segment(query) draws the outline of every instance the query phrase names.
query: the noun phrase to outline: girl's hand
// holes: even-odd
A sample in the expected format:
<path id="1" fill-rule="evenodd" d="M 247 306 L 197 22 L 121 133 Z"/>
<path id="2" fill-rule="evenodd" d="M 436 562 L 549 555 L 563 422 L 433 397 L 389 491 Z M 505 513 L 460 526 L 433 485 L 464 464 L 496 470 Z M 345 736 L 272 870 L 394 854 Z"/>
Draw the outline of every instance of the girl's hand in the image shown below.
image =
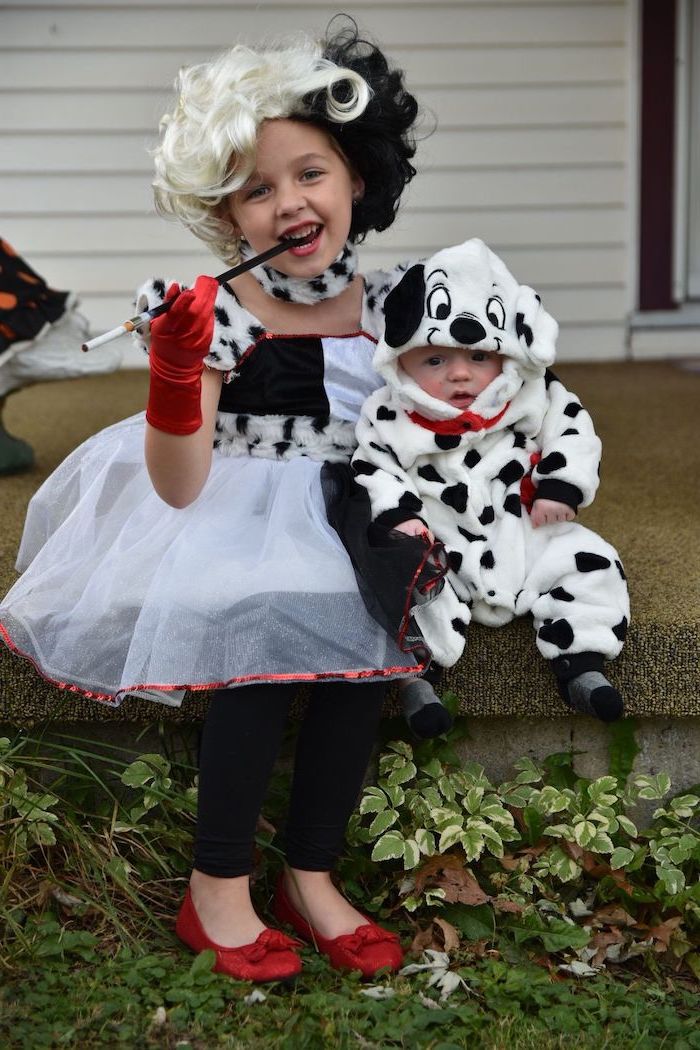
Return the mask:
<path id="1" fill-rule="evenodd" d="M 214 304 L 219 285 L 215 279 L 207 276 L 199 276 L 193 288 L 181 292 L 177 284 L 170 285 L 165 300 L 175 300 L 169 311 L 152 322 L 149 363 L 151 376 L 146 420 L 156 429 L 173 434 L 183 435 L 195 432 L 202 425 L 201 406 L 201 379 L 204 359 L 211 345 L 214 323 Z"/>
<path id="2" fill-rule="evenodd" d="M 536 498 L 532 508 L 530 517 L 533 527 L 537 528 L 543 525 L 569 521 L 573 520 L 575 516 L 574 510 L 566 504 L 556 501 Z"/>
<path id="3" fill-rule="evenodd" d="M 428 529 L 424 522 L 416 518 L 410 519 L 395 526 L 393 530 L 412 536 L 426 537 L 431 544 L 435 542 L 434 534 Z"/>

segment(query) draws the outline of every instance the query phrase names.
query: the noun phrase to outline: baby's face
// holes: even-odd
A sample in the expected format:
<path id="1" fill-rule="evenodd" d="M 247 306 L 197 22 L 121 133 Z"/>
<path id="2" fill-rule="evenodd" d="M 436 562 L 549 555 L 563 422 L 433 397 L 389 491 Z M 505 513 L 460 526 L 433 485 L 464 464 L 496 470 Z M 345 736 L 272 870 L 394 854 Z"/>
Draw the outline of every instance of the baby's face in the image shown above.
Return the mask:
<path id="1" fill-rule="evenodd" d="M 467 410 L 476 398 L 502 371 L 502 359 L 497 353 L 468 347 L 421 346 L 413 348 L 400 355 L 399 365 L 424 392 L 463 411 Z"/>

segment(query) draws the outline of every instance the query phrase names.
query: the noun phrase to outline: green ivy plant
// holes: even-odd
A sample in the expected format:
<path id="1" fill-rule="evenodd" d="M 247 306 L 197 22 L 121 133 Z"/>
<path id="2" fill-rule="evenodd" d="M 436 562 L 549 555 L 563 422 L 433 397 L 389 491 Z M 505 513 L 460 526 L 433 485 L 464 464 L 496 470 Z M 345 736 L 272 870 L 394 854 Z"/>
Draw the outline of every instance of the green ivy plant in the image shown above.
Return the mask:
<path id="1" fill-rule="evenodd" d="M 377 784 L 367 787 L 349 826 L 350 841 L 370 849 L 373 862 L 401 867 L 404 872 L 419 872 L 427 859 L 437 855 L 458 855 L 467 865 L 479 864 L 494 887 L 523 902 L 550 893 L 552 884 L 577 883 L 584 874 L 584 864 L 603 863 L 608 871 L 634 875 L 679 909 L 687 907 L 700 917 L 698 879 L 700 872 L 700 796 L 688 793 L 675 797 L 654 811 L 652 828 L 641 833 L 627 813 L 642 800 L 664 800 L 671 790 L 670 778 L 664 774 L 631 776 L 625 784 L 610 774 L 591 781 L 575 776 L 570 755 L 551 756 L 543 765 L 526 758 L 517 761 L 515 778 L 495 787 L 478 764 L 451 765 L 434 756 L 419 765 L 409 742 L 391 740 L 380 758 Z M 444 893 L 427 883 L 417 890 L 418 879 L 404 877 L 400 883 L 399 901 L 411 911 L 427 906 L 439 906 Z M 529 847 L 538 847 L 535 863 L 519 870 L 516 864 L 506 881 L 488 860 Z"/>

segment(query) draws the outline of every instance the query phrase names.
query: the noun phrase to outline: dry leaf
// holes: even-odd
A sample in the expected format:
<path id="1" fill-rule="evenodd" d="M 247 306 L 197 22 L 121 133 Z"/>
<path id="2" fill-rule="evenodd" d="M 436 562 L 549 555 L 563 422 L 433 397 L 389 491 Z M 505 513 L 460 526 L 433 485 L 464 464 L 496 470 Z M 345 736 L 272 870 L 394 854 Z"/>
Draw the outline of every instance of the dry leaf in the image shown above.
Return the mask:
<path id="1" fill-rule="evenodd" d="M 499 911 L 518 914 L 522 913 L 524 909 L 522 905 L 517 902 L 503 898 L 493 898 L 493 906 Z"/>
<path id="2" fill-rule="evenodd" d="M 420 930 L 416 933 L 408 950 L 408 954 L 415 956 L 419 956 L 423 951 L 429 948 L 439 949 L 440 947 L 436 939 L 432 922 L 427 928 Z"/>
<path id="3" fill-rule="evenodd" d="M 591 960 L 592 966 L 599 966 L 609 957 L 608 952 L 609 947 L 624 942 L 624 936 L 619 928 L 613 928 L 605 931 L 599 931 L 592 939 L 590 943 L 591 947 L 597 949 Z"/>
<path id="4" fill-rule="evenodd" d="M 505 854 L 503 857 L 499 858 L 499 862 L 504 869 L 511 872 L 519 870 L 523 865 L 521 859 L 511 855 Z"/>
<path id="5" fill-rule="evenodd" d="M 433 927 L 437 927 L 442 931 L 443 943 L 443 950 L 448 953 L 458 948 L 460 943 L 459 933 L 454 926 L 442 918 L 436 917 L 433 921 Z"/>
<path id="6" fill-rule="evenodd" d="M 649 933 L 656 943 L 654 944 L 655 951 L 660 953 L 669 949 L 671 937 L 682 921 L 682 916 L 675 916 L 652 928 L 650 928 Z"/>
<path id="7" fill-rule="evenodd" d="M 449 903 L 461 903 L 471 906 L 475 906 L 488 902 L 491 898 L 481 887 L 471 871 L 458 856 L 448 854 L 431 858 L 426 862 L 416 876 L 416 891 L 421 893 L 429 879 L 431 884 L 445 892 L 444 900 Z"/>
<path id="8" fill-rule="evenodd" d="M 423 951 L 428 950 L 447 953 L 459 947 L 460 940 L 458 932 L 454 926 L 442 918 L 435 918 L 429 926 L 415 934 L 408 953 L 414 955 L 420 955 Z"/>
<path id="9" fill-rule="evenodd" d="M 618 905 L 614 904 L 607 904 L 595 910 L 593 922 L 609 925 L 620 926 L 633 926 L 638 925 L 636 921 L 625 909 Z"/>

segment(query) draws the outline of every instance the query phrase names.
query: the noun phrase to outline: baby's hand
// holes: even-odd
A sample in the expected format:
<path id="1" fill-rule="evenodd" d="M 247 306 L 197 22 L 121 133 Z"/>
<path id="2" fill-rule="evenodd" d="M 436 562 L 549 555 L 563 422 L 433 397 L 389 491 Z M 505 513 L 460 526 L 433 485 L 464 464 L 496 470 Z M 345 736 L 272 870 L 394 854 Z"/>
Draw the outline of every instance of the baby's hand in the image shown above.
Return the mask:
<path id="1" fill-rule="evenodd" d="M 398 531 L 410 536 L 426 536 L 431 544 L 434 542 L 434 536 L 431 531 L 421 520 L 415 518 L 406 521 L 394 526 L 394 531 Z"/>
<path id="2" fill-rule="evenodd" d="M 569 521 L 573 520 L 575 516 L 574 510 L 566 504 L 556 501 L 536 498 L 530 515 L 531 523 L 535 529 L 543 525 Z"/>

